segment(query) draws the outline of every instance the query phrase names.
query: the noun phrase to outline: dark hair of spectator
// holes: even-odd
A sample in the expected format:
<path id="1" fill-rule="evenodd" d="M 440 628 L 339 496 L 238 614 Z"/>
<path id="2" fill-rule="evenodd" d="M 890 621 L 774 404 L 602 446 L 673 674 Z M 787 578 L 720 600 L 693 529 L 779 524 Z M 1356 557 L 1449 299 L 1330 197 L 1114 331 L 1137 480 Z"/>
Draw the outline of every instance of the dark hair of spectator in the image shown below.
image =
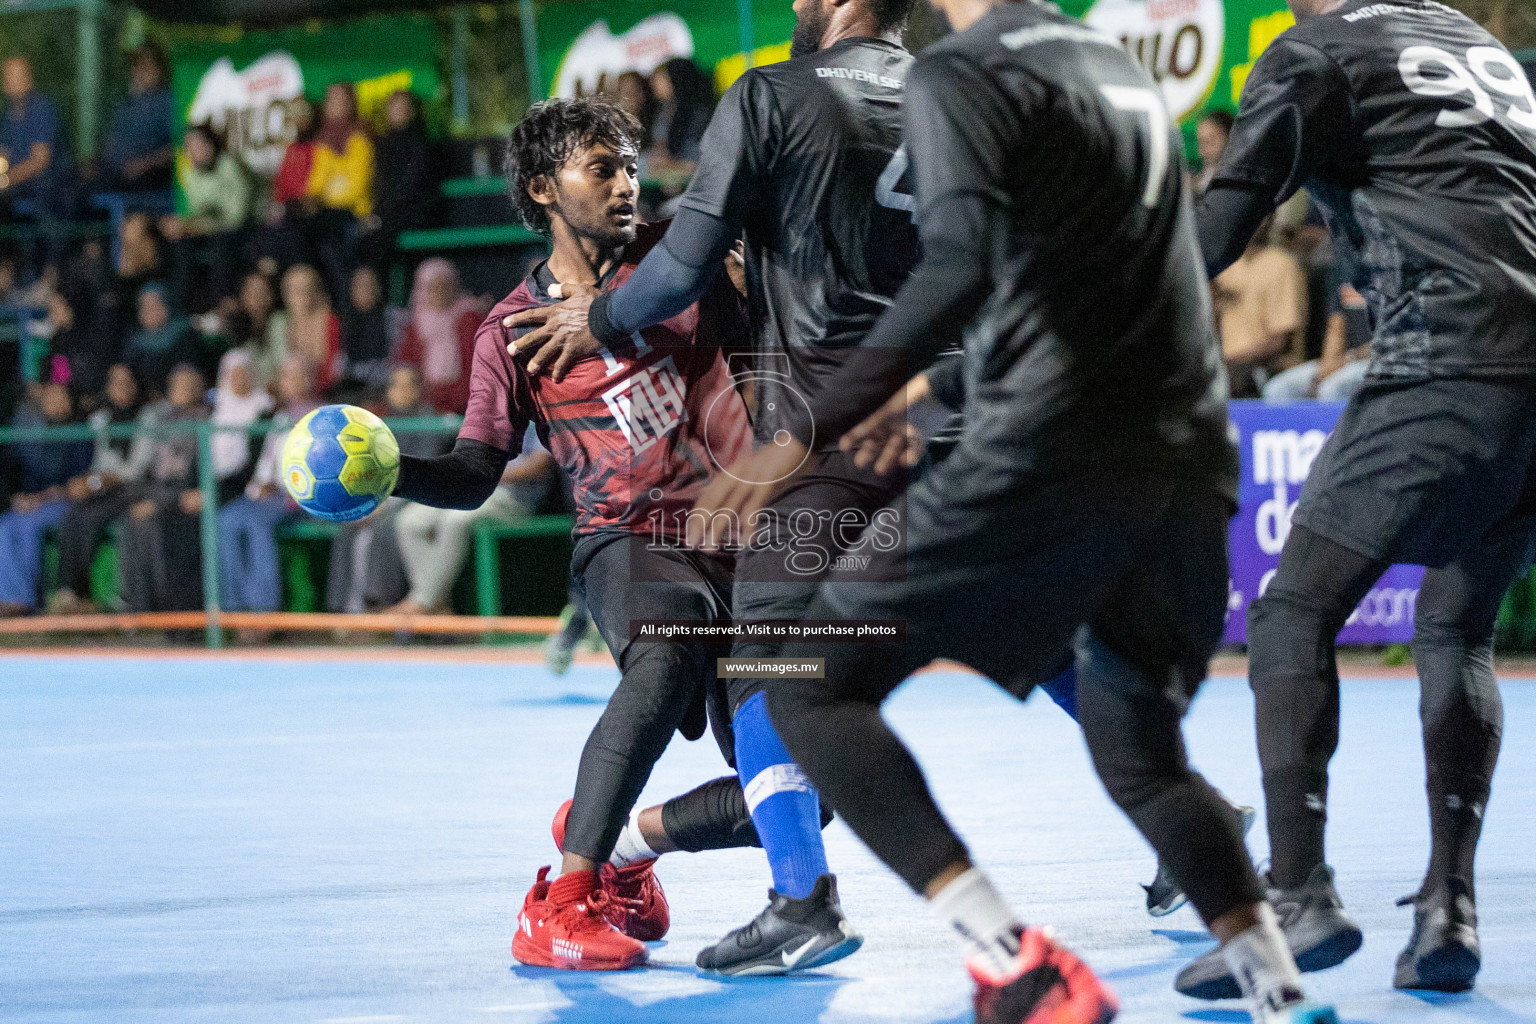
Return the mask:
<path id="1" fill-rule="evenodd" d="M 565 99 L 556 98 L 534 103 L 510 135 L 505 153 L 505 170 L 514 209 L 526 226 L 541 233 L 550 233 L 547 211 L 529 195 L 529 186 L 539 177 L 554 175 L 578 151 L 599 144 L 606 145 L 619 152 L 638 152 L 642 132 L 639 121 L 609 101 L 601 98 Z"/>
<path id="2" fill-rule="evenodd" d="M 220 133 L 208 124 L 200 123 L 187 126 L 185 136 L 196 134 L 204 138 L 212 148 L 215 162 L 224 149 L 223 139 Z"/>
<path id="3" fill-rule="evenodd" d="M 676 57 L 665 62 L 664 66 L 667 77 L 672 86 L 676 108 L 679 113 L 692 111 L 699 108 L 710 108 L 714 106 L 715 96 L 712 83 L 695 62 L 688 58 Z M 911 0 L 900 0 L 910 7 Z"/>
<path id="4" fill-rule="evenodd" d="M 1215 108 L 1207 111 L 1199 118 L 1203 122 L 1209 122 L 1217 125 L 1229 136 L 1235 123 L 1235 117 L 1231 112 L 1224 109 Z"/>
<path id="5" fill-rule="evenodd" d="M 914 5 L 914 0 L 865 0 L 869 11 L 875 18 L 877 31 L 884 33 L 904 30 Z"/>

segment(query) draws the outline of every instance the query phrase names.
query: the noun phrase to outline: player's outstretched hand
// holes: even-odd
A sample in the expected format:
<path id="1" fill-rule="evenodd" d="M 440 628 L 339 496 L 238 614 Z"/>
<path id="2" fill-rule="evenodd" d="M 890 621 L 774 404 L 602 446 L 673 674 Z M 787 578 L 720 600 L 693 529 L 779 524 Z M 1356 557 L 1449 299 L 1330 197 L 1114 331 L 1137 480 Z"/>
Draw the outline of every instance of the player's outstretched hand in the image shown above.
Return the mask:
<path id="1" fill-rule="evenodd" d="M 918 374 L 871 415 L 843 435 L 839 442 L 840 450 L 853 453 L 854 463 L 859 468 L 872 467 L 877 474 L 886 475 L 900 466 L 913 467 L 921 460 L 926 444 L 923 435 L 909 422 L 908 411 L 914 405 L 930 396 L 931 390 L 927 374 Z"/>
<path id="2" fill-rule="evenodd" d="M 530 331 L 508 344 L 508 350 L 514 357 L 525 361 L 525 368 L 530 374 L 546 373 L 557 381 L 562 380 L 571 367 L 581 360 L 597 354 L 602 346 L 588 329 L 588 309 L 599 292 L 595 287 L 579 284 L 551 285 L 551 295 L 565 300 L 556 305 L 535 308 L 512 314 L 502 319 L 503 326 L 514 329 L 533 327 Z"/>
<path id="3" fill-rule="evenodd" d="M 757 448 L 716 475 L 702 491 L 694 506 L 695 513 L 687 518 L 685 540 L 689 546 L 708 551 L 716 551 L 740 537 L 740 543 L 748 543 L 747 527 L 768 503 L 774 492 L 796 476 L 808 461 L 808 448 L 785 432 L 781 437 L 782 443 L 771 443 Z"/>

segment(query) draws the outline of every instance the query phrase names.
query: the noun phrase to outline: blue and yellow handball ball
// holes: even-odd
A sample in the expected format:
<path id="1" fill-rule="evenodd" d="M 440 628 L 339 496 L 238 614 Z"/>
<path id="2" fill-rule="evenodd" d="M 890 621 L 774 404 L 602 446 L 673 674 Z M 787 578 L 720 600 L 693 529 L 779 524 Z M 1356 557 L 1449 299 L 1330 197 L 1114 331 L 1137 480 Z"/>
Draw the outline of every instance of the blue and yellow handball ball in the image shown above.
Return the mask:
<path id="1" fill-rule="evenodd" d="M 340 522 L 357 520 L 371 513 L 391 493 L 397 480 L 400 464 L 398 442 L 386 424 L 373 413 L 355 406 L 337 404 L 322 407 L 303 417 L 291 430 L 283 448 L 282 475 L 289 494 L 306 512 L 323 519 Z"/>

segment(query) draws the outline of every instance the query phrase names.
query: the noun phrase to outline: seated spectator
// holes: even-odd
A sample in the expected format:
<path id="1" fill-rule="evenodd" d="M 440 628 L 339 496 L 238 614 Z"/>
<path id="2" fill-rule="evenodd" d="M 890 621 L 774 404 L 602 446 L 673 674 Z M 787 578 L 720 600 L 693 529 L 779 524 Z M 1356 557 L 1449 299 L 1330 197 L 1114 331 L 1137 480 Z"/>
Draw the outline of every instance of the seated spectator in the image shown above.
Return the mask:
<path id="1" fill-rule="evenodd" d="M 240 261 L 244 232 L 250 213 L 253 185 L 240 162 L 224 149 L 220 138 L 207 126 L 195 125 L 188 128 L 183 139 L 187 159 L 181 169 L 180 182 L 186 203 L 186 214 L 162 217 L 160 230 L 171 246 L 179 296 L 192 305 L 196 269 L 206 262 L 209 296 L 192 308 L 211 308 L 233 291 L 233 275 Z"/>
<path id="2" fill-rule="evenodd" d="M 50 442 L 23 442 L 13 446 L 21 469 L 20 492 L 12 497 L 10 510 L 0 517 L 0 617 L 30 614 L 37 608 L 44 533 L 62 521 L 69 508 L 68 482 L 89 470 L 93 448 L 90 441 Z M 34 400 L 19 409 L 14 422 L 17 427 L 64 426 L 74 421 L 74 409 L 68 389 L 62 383 L 49 383 L 38 386 Z"/>
<path id="3" fill-rule="evenodd" d="M 8 201 L 29 200 L 37 204 L 39 215 L 58 213 L 55 206 L 72 164 L 69 139 L 51 99 L 36 91 L 32 67 L 29 58 L 16 56 L 6 59 L 0 67 L 0 86 L 8 101 L 4 117 L 0 119 L 0 155 L 5 161 L 5 170 L 0 175 L 0 197 Z"/>
<path id="4" fill-rule="evenodd" d="M 254 371 L 262 384 L 267 379 L 262 373 L 262 366 L 275 367 L 281 360 L 270 355 L 284 347 L 286 334 L 286 315 L 276 308 L 276 298 L 271 280 L 261 273 L 252 271 L 242 279 L 234 307 L 223 315 L 223 332 L 230 349 L 246 349 L 256 361 Z"/>
<path id="5" fill-rule="evenodd" d="M 451 262 L 439 256 L 422 261 L 418 268 L 410 299 L 410 318 L 403 332 L 399 354 L 400 361 L 418 367 L 426 383 L 426 397 L 429 404 L 441 412 L 463 413 L 468 405 L 470 376 L 476 332 L 486 312 L 485 304 L 461 291 L 457 271 Z"/>
<path id="6" fill-rule="evenodd" d="M 1263 399 L 1270 404 L 1282 404 L 1314 398 L 1326 402 L 1347 402 L 1361 389 L 1369 363 L 1372 336 L 1366 300 L 1349 280 L 1347 272 L 1335 274 L 1329 285 L 1327 323 L 1321 357 L 1301 364 L 1277 375 L 1264 386 Z"/>
<path id="7" fill-rule="evenodd" d="M 535 514 L 548 496 L 558 476 L 553 457 L 542 447 L 530 426 L 520 455 L 508 463 L 499 486 L 479 509 L 471 511 L 440 509 L 412 503 L 399 512 L 394 523 L 409 589 L 406 598 L 389 610 L 401 614 L 431 614 L 448 610 L 454 582 L 466 563 L 475 526 L 481 522 L 514 523 Z"/>
<path id="8" fill-rule="evenodd" d="M 1231 112 L 1220 109 L 1212 109 L 1203 114 L 1196 126 L 1197 149 L 1201 168 L 1198 175 L 1193 179 L 1192 186 L 1197 193 L 1203 193 L 1209 186 L 1221 157 L 1228 143 L 1235 118 Z"/>
<path id="9" fill-rule="evenodd" d="M 129 96 L 118 104 L 111 117 L 102 148 L 102 170 L 107 188 L 128 192 L 171 188 L 174 151 L 172 135 L 173 105 L 164 56 L 153 44 L 146 43 L 133 51 L 129 59 Z"/>
<path id="10" fill-rule="evenodd" d="M 1268 243 L 1268 223 L 1260 228 L 1246 252 L 1212 283 L 1213 301 L 1233 398 L 1255 397 L 1270 377 L 1301 362 L 1307 307 L 1305 275 L 1292 254 Z"/>
<path id="11" fill-rule="evenodd" d="M 635 118 L 641 125 L 642 133 L 640 141 L 642 150 L 649 147 L 653 140 L 651 133 L 654 117 L 655 103 L 648 80 L 636 70 L 628 70 L 621 73 L 615 81 L 613 98 L 616 105 Z"/>
<path id="12" fill-rule="evenodd" d="M 110 367 L 103 401 L 87 422 L 97 432 L 93 459 L 87 474 L 70 479 L 67 490 L 73 503 L 56 530 L 59 553 L 58 586 L 48 600 L 49 611 L 60 614 L 75 614 L 96 611 L 89 599 L 91 563 L 110 523 L 123 515 L 134 501 L 135 488 L 146 476 L 155 444 L 153 432 L 159 409 L 145 405 L 137 382 L 128 366 L 119 363 Z M 135 426 L 133 437 L 107 436 L 108 427 Z"/>
<path id="13" fill-rule="evenodd" d="M 680 195 L 697 165 L 701 140 L 712 115 L 715 99 L 711 82 L 691 59 L 674 57 L 652 71 L 649 84 L 655 102 L 651 124 L 652 145 L 645 155 L 647 174 L 662 180 L 664 191 L 670 196 Z"/>
<path id="14" fill-rule="evenodd" d="M 14 253 L 7 251 L 0 254 L 0 308 L 13 308 L 21 304 L 22 294 L 20 289 L 18 259 Z"/>
<path id="15" fill-rule="evenodd" d="M 231 429 L 217 430 L 210 439 L 210 454 L 215 475 L 220 483 L 221 505 L 241 494 L 254 469 L 256 453 L 261 447 L 261 439 L 247 433 L 246 429 L 272 413 L 275 403 L 270 393 L 260 386 L 255 360 L 249 350 L 236 348 L 226 352 L 221 359 L 211 418 L 211 426 Z"/>
<path id="16" fill-rule="evenodd" d="M 357 268 L 351 276 L 349 302 L 342 316 L 342 341 L 346 364 L 346 377 L 355 389 L 375 397 L 389 383 L 390 373 L 389 363 L 390 345 L 389 327 L 383 292 L 378 275 L 372 266 L 365 264 Z"/>
<path id="17" fill-rule="evenodd" d="M 274 382 L 283 360 L 295 354 L 305 357 L 314 369 L 315 393 L 322 394 L 339 378 L 344 367 L 344 354 L 341 344 L 341 323 L 333 310 L 322 279 L 313 267 L 301 264 L 289 268 L 284 274 L 281 283 L 281 293 L 285 309 L 284 330 L 281 349 L 267 353 L 278 361 L 265 378 Z"/>
<path id="18" fill-rule="evenodd" d="M 373 214 L 366 220 L 368 232 L 361 245 L 361 259 L 381 266 L 392 257 L 396 239 L 401 232 L 427 227 L 437 206 L 438 183 L 432 150 L 422 120 L 420 98 L 408 90 L 398 90 L 390 96 L 386 106 L 386 131 L 376 142 Z"/>
<path id="19" fill-rule="evenodd" d="M 268 433 L 243 494 L 222 507 L 218 514 L 221 603 L 226 609 L 238 611 L 277 611 L 282 603 L 275 529 L 299 511 L 282 486 L 282 450 L 288 433 L 284 428 Z M 314 371 L 308 359 L 296 354 L 285 359 L 279 372 L 279 389 L 282 407 L 272 419 L 273 427 L 288 427 L 319 406 L 314 387 Z"/>
<path id="20" fill-rule="evenodd" d="M 390 497 L 374 513 L 357 522 L 343 524 L 331 546 L 330 565 L 327 581 L 327 606 L 330 612 L 356 614 L 397 604 L 406 597 L 407 584 L 395 529 L 395 517 L 408 504 L 402 499 Z M 422 401 L 422 380 L 416 367 L 399 365 L 392 371 L 384 402 L 372 410 L 383 418 L 429 417 L 436 413 Z M 419 432 L 397 434 L 401 453 L 424 458 L 437 457 L 452 445 L 451 435 Z"/>
<path id="21" fill-rule="evenodd" d="M 195 433 L 154 433 L 144 482 L 132 492 L 133 501 L 123 519 L 119 563 L 124 602 L 131 612 L 200 610 L 203 603 L 201 576 L 200 523 L 203 496 L 198 486 L 198 439 Z M 204 401 L 205 384 L 202 373 L 189 363 L 176 366 L 167 378 L 166 397 L 155 405 L 156 427 L 180 426 L 206 420 L 210 411 Z"/>
<path id="22" fill-rule="evenodd" d="M 149 394 L 158 396 L 166 393 L 168 377 L 172 368 L 182 363 L 198 364 L 201 352 L 188 318 L 174 315 L 169 289 L 164 284 L 155 283 L 144 286 L 140 291 L 137 304 L 137 329 L 130 337 L 122 357 Z"/>
<path id="23" fill-rule="evenodd" d="M 146 285 L 165 281 L 168 275 L 162 240 L 152 218 L 146 212 L 127 215 L 121 227 L 115 277 L 112 287 L 100 294 L 98 305 L 101 327 L 116 334 L 116 343 L 121 350 L 134 327 L 139 294 Z"/>
<path id="24" fill-rule="evenodd" d="M 270 195 L 253 246 L 253 255 L 258 270 L 269 278 L 275 278 L 287 268 L 306 259 L 305 238 L 310 220 L 319 207 L 308 191 L 314 160 L 314 137 L 318 121 L 313 103 L 302 96 L 290 101 L 287 108 L 287 119 L 294 137 L 285 150 L 279 167 L 272 181 Z"/>
<path id="25" fill-rule="evenodd" d="M 309 184 L 309 195 L 320 205 L 312 224 L 311 246 L 333 294 L 344 294 L 349 269 L 354 263 L 358 231 L 372 217 L 375 164 L 373 143 L 359 118 L 355 88 L 349 83 L 333 83 L 326 89 Z"/>
<path id="26" fill-rule="evenodd" d="M 47 340 L 49 355 L 43 369 L 44 380 L 66 384 L 90 408 L 106 382 L 107 370 L 116 359 L 115 340 L 111 333 L 97 330 L 89 295 L 76 288 L 51 292 L 44 320 L 31 324 L 29 332 L 33 337 Z"/>

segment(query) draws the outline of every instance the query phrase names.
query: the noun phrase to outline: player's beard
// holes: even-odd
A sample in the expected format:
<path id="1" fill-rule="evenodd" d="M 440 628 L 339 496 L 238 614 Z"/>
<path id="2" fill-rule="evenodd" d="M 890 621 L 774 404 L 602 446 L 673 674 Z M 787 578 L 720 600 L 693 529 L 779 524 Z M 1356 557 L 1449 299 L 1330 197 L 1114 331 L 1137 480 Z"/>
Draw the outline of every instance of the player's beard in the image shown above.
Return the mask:
<path id="1" fill-rule="evenodd" d="M 815 7 L 811 8 L 803 18 L 798 16 L 792 34 L 790 54 L 792 58 L 818 52 L 831 19 L 830 11 L 824 2 L 819 2 Z"/>

